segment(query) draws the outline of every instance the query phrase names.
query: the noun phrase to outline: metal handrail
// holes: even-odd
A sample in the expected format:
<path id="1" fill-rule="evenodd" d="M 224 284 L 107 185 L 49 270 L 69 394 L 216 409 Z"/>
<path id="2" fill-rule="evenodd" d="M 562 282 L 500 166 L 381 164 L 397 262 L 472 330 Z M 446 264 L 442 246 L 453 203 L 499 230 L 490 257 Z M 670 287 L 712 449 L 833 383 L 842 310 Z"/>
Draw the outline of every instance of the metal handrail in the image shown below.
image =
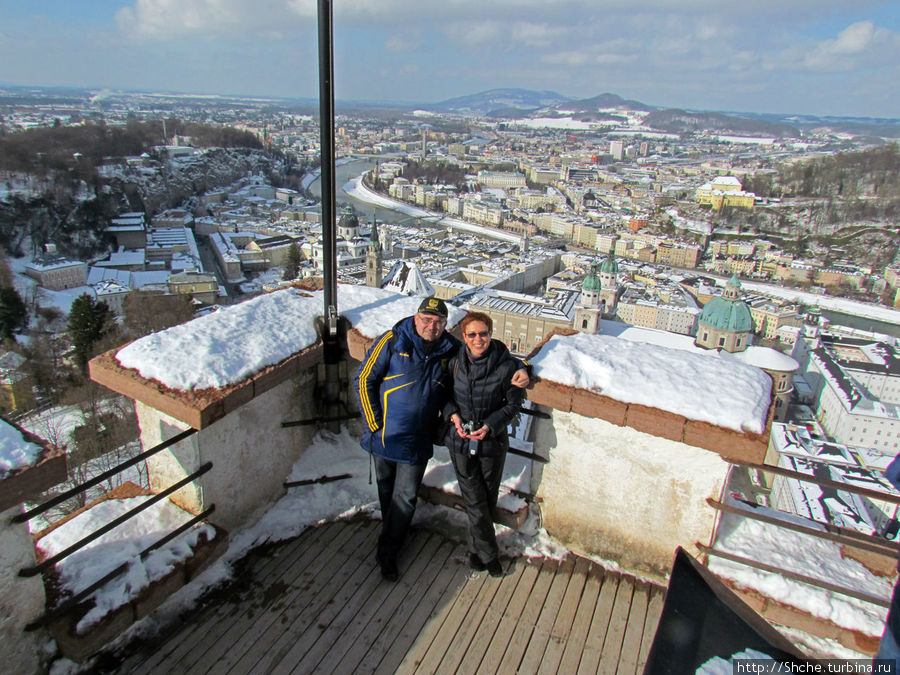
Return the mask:
<path id="1" fill-rule="evenodd" d="M 707 503 L 715 509 L 725 512 L 756 520 L 838 543 L 855 547 L 896 559 L 900 546 L 894 542 L 850 531 L 813 519 L 808 521 L 824 527 L 825 531 L 802 525 L 749 510 L 736 507 L 708 498 Z"/>
<path id="2" fill-rule="evenodd" d="M 164 491 L 154 495 L 146 501 L 76 542 L 57 554 L 32 567 L 24 568 L 19 571 L 19 576 L 26 577 L 34 576 L 49 568 L 70 555 L 131 518 L 167 496 L 188 484 L 196 478 L 210 470 L 213 466 L 210 461 L 201 466 L 198 470 L 169 487 Z"/>
<path id="3" fill-rule="evenodd" d="M 63 493 L 32 509 L 11 518 L 11 522 L 16 523 L 25 522 L 30 519 L 45 512 L 50 509 L 85 491 L 114 475 L 142 461 L 156 453 L 173 445 L 196 433 L 196 429 L 190 428 L 134 457 Z"/>
<path id="4" fill-rule="evenodd" d="M 730 462 L 736 466 L 741 466 L 800 480 L 835 489 L 849 492 L 895 504 L 900 504 L 900 495 L 857 486 L 828 479 L 820 479 L 810 475 L 773 465 L 739 462 Z"/>
<path id="5" fill-rule="evenodd" d="M 25 631 L 33 631 L 64 615 L 88 597 L 96 590 L 123 573 L 129 568 L 131 561 L 126 561 L 104 576 L 39 618 L 25 626 Z M 203 512 L 190 519 L 140 552 L 137 557 L 141 560 L 145 559 L 151 552 L 162 546 L 197 523 L 209 516 L 216 509 L 214 504 Z"/>
<path id="6" fill-rule="evenodd" d="M 778 567 L 712 548 L 698 542 L 695 544 L 701 552 L 762 570 L 778 574 L 785 577 L 827 590 L 839 593 L 886 608 L 890 606 L 890 601 L 873 595 L 857 591 Z"/>

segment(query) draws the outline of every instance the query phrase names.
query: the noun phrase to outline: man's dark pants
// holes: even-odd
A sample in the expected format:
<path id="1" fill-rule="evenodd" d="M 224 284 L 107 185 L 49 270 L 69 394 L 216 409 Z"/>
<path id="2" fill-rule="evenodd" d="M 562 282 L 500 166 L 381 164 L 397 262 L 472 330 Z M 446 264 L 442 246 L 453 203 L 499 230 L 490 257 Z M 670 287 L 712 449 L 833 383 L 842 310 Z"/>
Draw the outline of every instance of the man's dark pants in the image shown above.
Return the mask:
<path id="1" fill-rule="evenodd" d="M 402 545 L 409 529 L 416 505 L 418 492 L 426 469 L 426 464 L 408 464 L 390 461 L 373 454 L 378 493 L 383 523 L 378 545 L 379 560 L 388 557 L 395 557 Z"/>

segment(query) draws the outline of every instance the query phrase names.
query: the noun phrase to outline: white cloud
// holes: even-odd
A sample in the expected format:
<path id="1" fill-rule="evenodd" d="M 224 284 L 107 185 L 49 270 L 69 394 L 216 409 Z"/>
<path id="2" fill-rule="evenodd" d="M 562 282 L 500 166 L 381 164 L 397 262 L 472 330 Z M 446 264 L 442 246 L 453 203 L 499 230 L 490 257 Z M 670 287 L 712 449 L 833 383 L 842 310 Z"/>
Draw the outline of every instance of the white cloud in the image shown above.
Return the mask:
<path id="1" fill-rule="evenodd" d="M 425 42 L 423 31 L 416 29 L 412 29 L 389 37 L 385 42 L 385 47 L 388 51 L 400 53 L 403 52 L 415 51 L 423 46 Z"/>
<path id="2" fill-rule="evenodd" d="M 851 24 L 840 32 L 837 37 L 823 40 L 819 42 L 786 50 L 769 64 L 771 68 L 784 67 L 795 69 L 841 72 L 874 65 L 895 65 L 900 59 L 900 33 L 876 26 L 872 21 L 865 20 Z"/>
<path id="3" fill-rule="evenodd" d="M 169 39 L 187 34 L 206 35 L 238 34 L 248 36 L 271 35 L 279 33 L 304 18 L 315 17 L 316 7 L 315 0 L 136 0 L 132 6 L 122 8 L 116 14 L 116 22 L 121 32 L 129 36 L 159 39 Z"/>

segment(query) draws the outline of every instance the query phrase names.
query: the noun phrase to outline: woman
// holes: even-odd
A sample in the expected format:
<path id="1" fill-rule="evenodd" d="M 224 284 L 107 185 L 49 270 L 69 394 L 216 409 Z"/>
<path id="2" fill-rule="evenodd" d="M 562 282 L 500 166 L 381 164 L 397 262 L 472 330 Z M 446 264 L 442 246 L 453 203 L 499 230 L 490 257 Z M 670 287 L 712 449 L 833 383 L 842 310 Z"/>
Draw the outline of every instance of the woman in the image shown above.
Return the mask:
<path id="1" fill-rule="evenodd" d="M 461 326 L 465 346 L 448 364 L 452 382 L 451 397 L 444 409 L 444 418 L 452 422 L 443 440 L 449 449 L 469 520 L 468 542 L 470 567 L 476 570 L 487 570 L 494 577 L 503 576 L 493 523 L 508 443 L 507 425 L 517 413 L 524 396 L 523 390 L 510 384 L 512 373 L 522 366 L 510 353 L 502 342 L 492 339 L 492 320 L 488 315 L 478 312 L 470 312 L 462 319 Z"/>

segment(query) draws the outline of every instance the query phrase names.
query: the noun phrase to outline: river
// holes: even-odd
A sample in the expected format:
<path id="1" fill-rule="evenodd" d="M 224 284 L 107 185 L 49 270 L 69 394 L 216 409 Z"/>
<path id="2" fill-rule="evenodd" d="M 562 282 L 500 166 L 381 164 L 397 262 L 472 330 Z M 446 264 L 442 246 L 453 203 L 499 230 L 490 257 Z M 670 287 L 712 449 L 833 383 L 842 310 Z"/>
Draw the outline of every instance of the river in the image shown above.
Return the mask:
<path id="1" fill-rule="evenodd" d="M 386 161 L 387 158 L 376 158 L 357 159 L 343 164 L 338 164 L 335 168 L 335 182 L 338 187 L 336 196 L 337 212 L 335 216 L 339 218 L 345 204 L 350 203 L 352 204 L 358 217 L 362 221 L 370 222 L 374 213 L 376 219 L 380 222 L 395 224 L 402 224 L 414 219 L 405 213 L 391 209 L 372 205 L 361 201 L 345 193 L 343 187 L 347 182 L 374 167 L 378 161 Z M 309 193 L 316 198 L 320 199 L 321 179 L 317 178 L 308 186 Z"/>

